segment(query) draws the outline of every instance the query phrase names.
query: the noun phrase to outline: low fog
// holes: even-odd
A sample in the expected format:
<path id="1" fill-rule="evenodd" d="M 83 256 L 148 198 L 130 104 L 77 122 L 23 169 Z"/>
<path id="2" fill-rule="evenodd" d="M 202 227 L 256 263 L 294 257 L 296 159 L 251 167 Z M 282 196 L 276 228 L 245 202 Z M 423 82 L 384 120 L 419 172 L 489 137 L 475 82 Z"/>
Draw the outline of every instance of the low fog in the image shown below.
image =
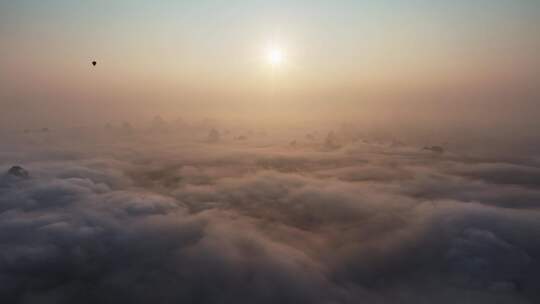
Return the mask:
<path id="1" fill-rule="evenodd" d="M 528 145 L 488 139 L 476 140 L 474 132 L 459 136 L 433 130 L 425 133 L 365 127 L 348 121 L 283 128 L 225 123 L 212 119 L 177 119 L 158 116 L 150 120 L 122 121 L 74 127 L 44 126 L 3 130 L 0 157 L 0 298 L 7 303 L 404 303 L 536 303 L 540 301 L 540 211 L 540 162 Z"/>

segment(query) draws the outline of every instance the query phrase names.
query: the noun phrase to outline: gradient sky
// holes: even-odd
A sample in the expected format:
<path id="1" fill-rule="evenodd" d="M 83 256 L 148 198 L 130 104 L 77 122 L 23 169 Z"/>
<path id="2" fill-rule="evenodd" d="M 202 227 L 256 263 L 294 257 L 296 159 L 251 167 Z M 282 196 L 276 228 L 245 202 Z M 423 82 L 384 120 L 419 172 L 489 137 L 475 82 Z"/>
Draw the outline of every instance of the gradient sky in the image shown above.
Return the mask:
<path id="1" fill-rule="evenodd" d="M 70 124 L 127 117 L 202 115 L 236 118 L 250 114 L 263 118 L 286 119 L 301 118 L 298 113 L 351 113 L 389 118 L 388 109 L 394 109 L 405 116 L 424 111 L 439 118 L 452 109 L 459 115 L 474 113 L 470 119 L 475 119 L 488 105 L 495 121 L 513 112 L 511 120 L 536 120 L 538 96 L 540 61 L 540 2 L 535 0 L 416 1 L 253 1 L 21 1 L 0 1 L 0 99 L 4 109 L 0 117 L 4 123 L 52 123 L 62 121 Z M 272 42 L 285 49 L 286 63 L 273 70 L 263 58 L 266 46 Z M 90 66 L 92 59 L 99 62 L 95 69 Z"/>

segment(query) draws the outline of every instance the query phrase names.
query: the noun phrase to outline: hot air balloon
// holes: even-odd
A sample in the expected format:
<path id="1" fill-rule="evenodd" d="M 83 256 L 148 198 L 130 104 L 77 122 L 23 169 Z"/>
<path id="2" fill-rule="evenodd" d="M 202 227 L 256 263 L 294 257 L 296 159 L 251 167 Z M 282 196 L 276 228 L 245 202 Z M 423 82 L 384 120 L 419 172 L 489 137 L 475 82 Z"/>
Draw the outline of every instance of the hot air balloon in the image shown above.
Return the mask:
<path id="1" fill-rule="evenodd" d="M 97 62 L 96 61 L 92 61 L 92 65 L 95 66 L 97 65 Z"/>

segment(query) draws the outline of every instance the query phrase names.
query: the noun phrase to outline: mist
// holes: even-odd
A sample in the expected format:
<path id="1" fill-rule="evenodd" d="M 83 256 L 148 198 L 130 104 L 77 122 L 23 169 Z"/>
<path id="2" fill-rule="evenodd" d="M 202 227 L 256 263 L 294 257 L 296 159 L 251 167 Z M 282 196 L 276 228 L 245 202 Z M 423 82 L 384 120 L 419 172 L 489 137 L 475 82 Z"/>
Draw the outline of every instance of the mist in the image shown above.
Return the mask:
<path id="1" fill-rule="evenodd" d="M 536 157 L 483 150 L 469 151 L 445 146 L 440 149 L 364 135 L 351 127 L 279 130 L 226 127 L 210 120 L 196 124 L 181 120 L 171 122 L 157 116 L 143 128 L 129 124 L 111 124 L 99 129 L 37 130 L 6 138 L 0 158 L 0 210 L 1 242 L 0 269 L 3 282 L 0 297 L 8 302 L 35 303 L 101 302 L 142 303 L 158 302 L 323 303 L 397 303 L 439 302 L 450 303 L 467 298 L 472 303 L 535 303 L 539 298 L 537 281 L 540 231 L 538 210 L 540 166 Z M 18 163 L 28 175 L 7 170 Z"/>

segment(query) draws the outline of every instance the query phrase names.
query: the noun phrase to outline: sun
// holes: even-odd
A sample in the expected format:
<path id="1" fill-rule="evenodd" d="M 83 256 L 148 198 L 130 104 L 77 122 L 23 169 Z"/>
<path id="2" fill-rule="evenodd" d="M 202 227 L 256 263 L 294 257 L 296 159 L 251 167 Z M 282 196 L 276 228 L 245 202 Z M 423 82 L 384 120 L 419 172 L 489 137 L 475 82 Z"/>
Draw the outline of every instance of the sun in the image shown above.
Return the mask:
<path id="1" fill-rule="evenodd" d="M 283 51 L 280 47 L 274 46 L 272 46 L 268 48 L 266 52 L 267 61 L 270 65 L 274 66 L 278 66 L 282 64 L 285 58 L 285 55 Z"/>

